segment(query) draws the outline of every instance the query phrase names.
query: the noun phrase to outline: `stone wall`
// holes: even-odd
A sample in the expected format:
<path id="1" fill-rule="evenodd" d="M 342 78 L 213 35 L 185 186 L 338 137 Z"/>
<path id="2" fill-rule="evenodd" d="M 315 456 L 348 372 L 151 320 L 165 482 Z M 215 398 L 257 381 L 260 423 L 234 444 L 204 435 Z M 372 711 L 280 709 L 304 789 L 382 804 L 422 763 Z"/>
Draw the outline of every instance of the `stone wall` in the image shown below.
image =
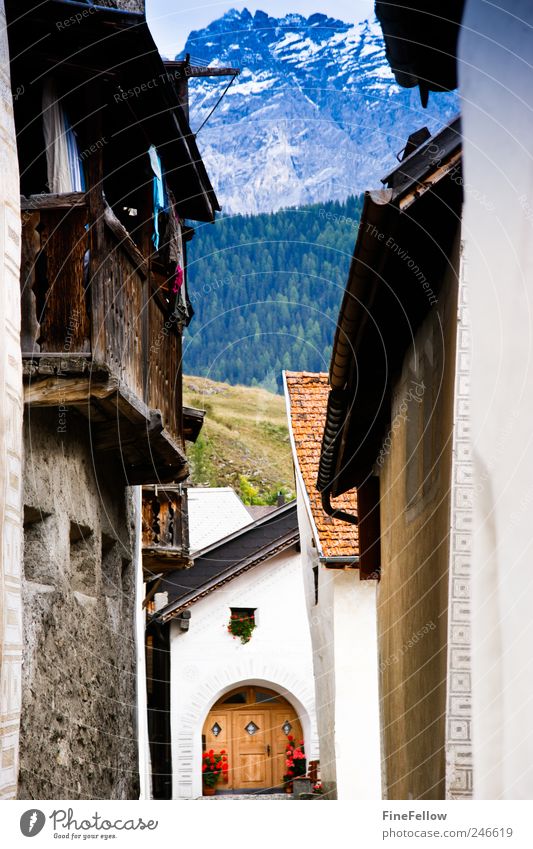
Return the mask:
<path id="1" fill-rule="evenodd" d="M 139 792 L 137 759 L 134 607 L 135 521 L 131 491 L 120 485 L 120 469 L 95 467 L 91 454 L 86 421 L 69 411 L 66 424 L 55 409 L 29 409 L 24 426 L 25 467 L 24 472 L 24 648 L 19 796 L 32 799 L 137 798 Z"/>
<path id="2" fill-rule="evenodd" d="M 20 263 L 20 218 L 18 168 L 9 71 L 9 60 L 4 5 L 0 0 L 0 368 L 0 694 L 0 798 L 12 798 L 16 793 L 20 707 L 20 684 L 22 647 L 20 575 L 21 544 L 22 384 L 21 380 L 19 267 Z"/>

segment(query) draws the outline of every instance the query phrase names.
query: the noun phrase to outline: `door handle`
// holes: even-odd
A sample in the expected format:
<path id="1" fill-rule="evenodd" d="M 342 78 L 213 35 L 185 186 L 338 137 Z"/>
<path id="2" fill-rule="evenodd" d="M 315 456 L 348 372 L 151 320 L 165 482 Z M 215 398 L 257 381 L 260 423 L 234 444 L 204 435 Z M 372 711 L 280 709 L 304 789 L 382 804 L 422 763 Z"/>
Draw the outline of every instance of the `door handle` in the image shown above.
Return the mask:
<path id="1" fill-rule="evenodd" d="M 270 756 L 271 752 L 271 748 L 270 745 L 267 744 L 266 749 L 267 756 Z"/>

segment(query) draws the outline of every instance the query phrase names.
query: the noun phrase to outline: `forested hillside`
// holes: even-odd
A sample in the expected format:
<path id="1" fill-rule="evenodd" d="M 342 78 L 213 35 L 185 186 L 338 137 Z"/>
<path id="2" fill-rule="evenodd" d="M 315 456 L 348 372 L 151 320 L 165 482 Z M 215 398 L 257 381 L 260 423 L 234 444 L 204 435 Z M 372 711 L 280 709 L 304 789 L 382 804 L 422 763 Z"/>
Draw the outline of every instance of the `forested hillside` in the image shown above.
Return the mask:
<path id="1" fill-rule="evenodd" d="M 282 369 L 319 371 L 328 369 L 337 316 L 356 236 L 362 200 L 351 197 L 345 203 L 335 202 L 252 216 L 220 217 L 214 225 L 199 225 L 188 253 L 189 293 L 196 314 L 184 337 L 184 372 L 234 384 L 257 385 L 280 392 Z"/>

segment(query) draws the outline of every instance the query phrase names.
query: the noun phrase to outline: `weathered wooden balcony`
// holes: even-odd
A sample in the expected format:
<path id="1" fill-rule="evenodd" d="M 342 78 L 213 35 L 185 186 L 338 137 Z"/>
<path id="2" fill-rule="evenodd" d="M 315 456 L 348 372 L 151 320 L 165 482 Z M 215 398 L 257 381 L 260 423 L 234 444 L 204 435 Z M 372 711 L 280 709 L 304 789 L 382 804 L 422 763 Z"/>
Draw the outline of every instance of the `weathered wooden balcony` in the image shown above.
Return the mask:
<path id="1" fill-rule="evenodd" d="M 95 456 L 115 455 L 120 459 L 129 484 L 181 481 L 187 474 L 183 437 L 181 383 L 181 331 L 166 299 L 157 289 L 147 261 L 109 207 L 101 202 L 97 216 L 91 207 L 88 194 L 78 193 L 67 195 L 40 195 L 22 199 L 23 242 L 21 279 L 22 295 L 22 345 L 26 403 L 39 406 L 54 406 L 62 410 L 75 409 L 89 420 Z"/>
<path id="2" fill-rule="evenodd" d="M 180 485 L 175 486 L 144 486 L 142 496 L 142 527 L 143 567 L 146 580 L 151 580 L 157 575 L 180 568 L 189 568 L 192 564 L 189 548 L 188 513 L 187 504 L 187 489 Z"/>

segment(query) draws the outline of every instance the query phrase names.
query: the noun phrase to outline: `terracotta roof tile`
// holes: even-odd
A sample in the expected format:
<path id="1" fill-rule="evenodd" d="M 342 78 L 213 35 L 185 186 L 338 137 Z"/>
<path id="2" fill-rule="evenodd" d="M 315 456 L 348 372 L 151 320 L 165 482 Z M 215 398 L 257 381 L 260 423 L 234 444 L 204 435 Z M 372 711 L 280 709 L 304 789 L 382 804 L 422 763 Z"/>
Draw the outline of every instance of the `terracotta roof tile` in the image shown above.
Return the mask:
<path id="1" fill-rule="evenodd" d="M 316 484 L 329 389 L 328 377 L 327 373 L 286 372 L 285 376 L 290 408 L 290 424 L 296 451 L 296 458 L 306 489 L 323 556 L 330 557 L 358 555 L 359 551 L 357 526 L 329 517 L 322 508 L 320 495 L 316 488 Z M 357 500 L 355 491 L 351 491 L 332 501 L 332 505 L 352 513 L 357 513 Z"/>

